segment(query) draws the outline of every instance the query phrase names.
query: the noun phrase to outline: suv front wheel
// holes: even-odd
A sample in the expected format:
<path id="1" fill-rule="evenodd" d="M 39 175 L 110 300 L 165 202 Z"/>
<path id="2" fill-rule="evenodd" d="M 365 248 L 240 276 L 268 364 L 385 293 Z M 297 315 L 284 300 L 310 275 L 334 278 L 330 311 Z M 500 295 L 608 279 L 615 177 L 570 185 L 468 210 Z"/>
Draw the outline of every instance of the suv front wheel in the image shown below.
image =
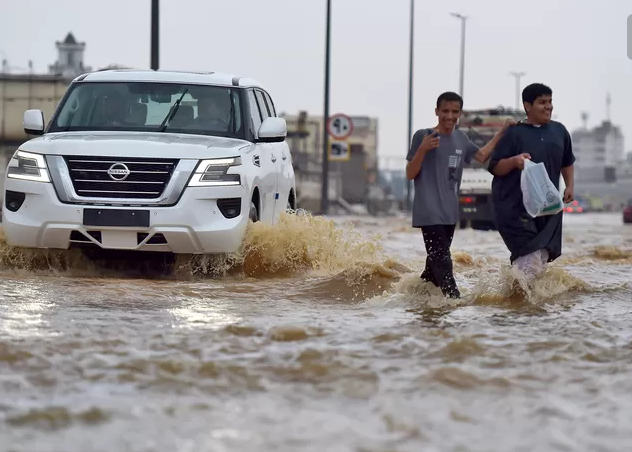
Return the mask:
<path id="1" fill-rule="evenodd" d="M 249 218 L 253 223 L 259 221 L 259 214 L 256 206 L 254 202 L 252 201 L 251 201 L 249 213 Z"/>

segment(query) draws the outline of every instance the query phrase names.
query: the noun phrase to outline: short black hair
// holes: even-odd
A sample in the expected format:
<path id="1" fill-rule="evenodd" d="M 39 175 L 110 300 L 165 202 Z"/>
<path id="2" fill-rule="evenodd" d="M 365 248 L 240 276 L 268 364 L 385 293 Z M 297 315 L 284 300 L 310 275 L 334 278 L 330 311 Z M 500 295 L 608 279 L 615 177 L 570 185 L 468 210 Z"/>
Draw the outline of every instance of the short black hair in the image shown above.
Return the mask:
<path id="1" fill-rule="evenodd" d="M 437 99 L 436 108 L 440 108 L 441 104 L 443 101 L 450 102 L 459 102 L 460 108 L 461 110 L 463 107 L 463 101 L 462 97 L 458 94 L 454 92 L 443 92 Z"/>
<path id="2" fill-rule="evenodd" d="M 552 91 L 550 87 L 541 83 L 534 83 L 525 87 L 522 92 L 522 101 L 528 103 L 533 104 L 538 97 L 547 95 L 552 97 Z"/>

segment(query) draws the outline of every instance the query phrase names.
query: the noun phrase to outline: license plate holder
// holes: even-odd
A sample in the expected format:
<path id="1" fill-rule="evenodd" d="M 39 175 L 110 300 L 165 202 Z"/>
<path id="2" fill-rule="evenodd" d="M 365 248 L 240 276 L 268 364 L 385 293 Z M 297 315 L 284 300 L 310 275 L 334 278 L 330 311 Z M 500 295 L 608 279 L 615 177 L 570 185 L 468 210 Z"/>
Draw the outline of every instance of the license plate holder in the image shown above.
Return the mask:
<path id="1" fill-rule="evenodd" d="M 146 228 L 150 226 L 150 210 L 104 209 L 97 209 L 87 208 L 83 210 L 83 225 L 95 227 L 142 227 Z"/>

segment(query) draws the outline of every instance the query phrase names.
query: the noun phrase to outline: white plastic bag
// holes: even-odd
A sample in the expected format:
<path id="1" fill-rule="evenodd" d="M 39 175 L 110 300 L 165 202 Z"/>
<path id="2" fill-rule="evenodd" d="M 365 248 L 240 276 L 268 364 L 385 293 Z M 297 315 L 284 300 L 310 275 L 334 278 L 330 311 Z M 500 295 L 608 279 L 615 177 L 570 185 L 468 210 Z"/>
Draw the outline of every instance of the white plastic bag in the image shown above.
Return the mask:
<path id="1" fill-rule="evenodd" d="M 564 207 L 563 198 L 559 191 L 550 179 L 545 167 L 543 163 L 535 163 L 527 159 L 521 174 L 521 187 L 524 206 L 528 214 L 533 218 L 548 215 L 554 215 L 562 211 Z"/>

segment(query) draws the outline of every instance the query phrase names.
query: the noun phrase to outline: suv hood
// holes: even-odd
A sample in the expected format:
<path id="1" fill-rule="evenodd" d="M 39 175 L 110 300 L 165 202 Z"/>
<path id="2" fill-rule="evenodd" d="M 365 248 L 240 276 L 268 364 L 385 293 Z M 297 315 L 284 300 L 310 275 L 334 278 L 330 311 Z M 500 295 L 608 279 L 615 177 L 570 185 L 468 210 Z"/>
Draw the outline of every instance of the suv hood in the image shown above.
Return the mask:
<path id="1" fill-rule="evenodd" d="M 53 133 L 32 139 L 20 146 L 22 150 L 46 155 L 77 156 L 114 156 L 158 158 L 200 159 L 229 157 L 238 155 L 240 149 L 252 146 L 250 142 L 238 139 L 184 134 L 141 132 L 63 132 Z"/>

